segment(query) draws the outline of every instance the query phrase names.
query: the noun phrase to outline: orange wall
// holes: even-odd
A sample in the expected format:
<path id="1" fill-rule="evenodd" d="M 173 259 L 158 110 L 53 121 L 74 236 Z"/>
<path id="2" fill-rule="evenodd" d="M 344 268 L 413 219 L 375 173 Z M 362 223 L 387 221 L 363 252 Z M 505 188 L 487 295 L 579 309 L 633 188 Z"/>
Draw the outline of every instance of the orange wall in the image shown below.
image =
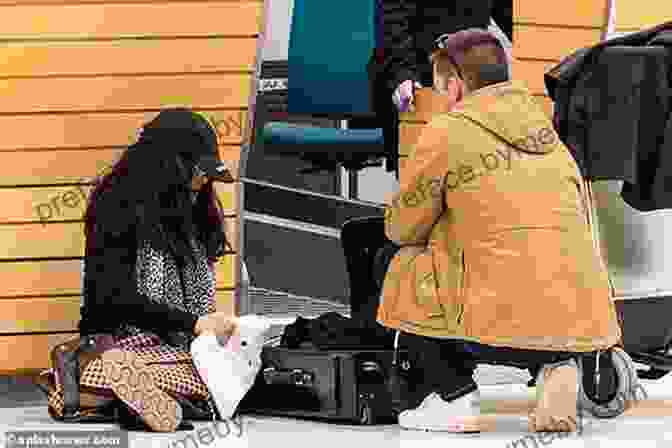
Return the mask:
<path id="1" fill-rule="evenodd" d="M 83 253 L 82 216 L 88 180 L 109 164 L 132 141 L 138 127 L 165 106 L 186 105 L 213 115 L 219 124 L 221 152 L 226 159 L 238 160 L 248 107 L 263 5 L 263 0 L 135 0 L 28 0 L 24 1 L 0 0 L 0 195 L 0 344 L 0 372 L 46 367 L 49 347 L 73 335 L 53 332 L 73 332 L 79 319 L 81 257 Z M 231 252 L 218 266 L 218 301 L 223 308 L 232 309 L 237 255 Z M 230 240 L 236 242 L 237 183 L 221 185 L 218 190 L 227 210 Z"/>
<path id="2" fill-rule="evenodd" d="M 566 0 L 562 2 L 552 2 L 536 0 L 514 0 L 514 25 L 513 54 L 514 58 L 513 77 L 525 80 L 532 91 L 542 101 L 548 112 L 552 114 L 552 103 L 548 97 L 544 84 L 543 74 L 565 57 L 579 49 L 599 42 L 608 22 L 608 0 Z"/>

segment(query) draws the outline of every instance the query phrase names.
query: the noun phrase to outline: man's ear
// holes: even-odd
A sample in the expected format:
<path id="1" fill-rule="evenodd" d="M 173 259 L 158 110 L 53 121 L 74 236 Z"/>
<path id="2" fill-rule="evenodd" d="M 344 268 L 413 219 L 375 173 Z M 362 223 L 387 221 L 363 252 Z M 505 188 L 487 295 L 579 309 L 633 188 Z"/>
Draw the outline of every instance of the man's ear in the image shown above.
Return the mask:
<path id="1" fill-rule="evenodd" d="M 452 77 L 446 80 L 445 80 L 443 93 L 446 97 L 446 102 L 444 103 L 448 111 L 452 110 L 455 105 L 464 99 L 465 93 L 465 87 L 464 82 L 460 79 L 456 77 Z"/>

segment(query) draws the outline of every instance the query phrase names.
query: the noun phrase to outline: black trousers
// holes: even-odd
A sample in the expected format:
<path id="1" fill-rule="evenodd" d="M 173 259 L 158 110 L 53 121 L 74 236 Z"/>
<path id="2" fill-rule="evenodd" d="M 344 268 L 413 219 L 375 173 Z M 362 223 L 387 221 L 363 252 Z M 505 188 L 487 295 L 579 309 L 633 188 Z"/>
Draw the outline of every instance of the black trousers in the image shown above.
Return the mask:
<path id="1" fill-rule="evenodd" d="M 409 376 L 410 393 L 417 398 L 411 401 L 417 403 L 429 393 L 438 392 L 446 399 L 453 399 L 475 390 L 476 385 L 473 379 L 474 372 L 478 363 L 505 365 L 529 370 L 534 377 L 542 365 L 566 360 L 577 357 L 579 353 L 504 348 L 458 340 L 432 338 L 401 332 L 399 338 L 399 347 L 408 350 L 411 369 Z M 343 227 L 341 237 L 350 281 L 351 303 L 360 302 L 367 302 L 366 309 L 359 309 L 359 312 L 375 320 L 382 284 L 389 265 L 400 247 L 386 238 L 384 230 L 384 220 L 381 216 L 348 221 Z M 362 296 L 372 300 L 361 300 Z"/>

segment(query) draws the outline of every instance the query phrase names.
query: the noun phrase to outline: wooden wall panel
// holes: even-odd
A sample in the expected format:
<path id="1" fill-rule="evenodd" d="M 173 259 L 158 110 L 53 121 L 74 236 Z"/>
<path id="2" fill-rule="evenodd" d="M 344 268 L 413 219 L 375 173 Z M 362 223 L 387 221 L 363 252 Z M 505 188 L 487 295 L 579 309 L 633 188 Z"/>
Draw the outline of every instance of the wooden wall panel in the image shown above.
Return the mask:
<path id="1" fill-rule="evenodd" d="M 0 141 L 0 151 L 11 151 L 41 149 L 85 149 L 125 147 L 136 140 L 138 128 L 156 116 L 158 112 L 120 113 L 97 112 L 91 113 L 21 115 L 0 116 L 0 127 L 3 131 Z M 210 118 L 217 127 L 220 145 L 239 145 L 242 141 L 242 131 L 247 121 L 247 111 L 243 109 L 201 111 Z M 89 174 L 94 176 L 95 172 Z"/>
<path id="2" fill-rule="evenodd" d="M 54 150 L 38 151 L 0 152 L 0 186 L 23 186 L 73 184 L 88 182 L 99 173 L 103 172 L 121 153 L 121 149 L 89 150 L 82 151 L 76 150 Z"/>
<path id="3" fill-rule="evenodd" d="M 616 28 L 618 31 L 629 32 L 636 31 L 662 24 L 666 22 L 672 22 L 672 2 L 666 1 L 649 0 L 645 2 L 638 0 L 617 0 L 616 13 Z"/>
<path id="4" fill-rule="evenodd" d="M 0 48 L 0 77 L 73 76 L 152 74 L 171 73 L 238 72 L 253 72 L 256 47 L 256 39 L 244 38 L 233 39 L 219 37 L 208 39 L 157 40 L 130 40 L 121 45 L 116 41 L 32 42 L 10 42 Z M 179 59 L 173 56 L 180 55 Z"/>
<path id="5" fill-rule="evenodd" d="M 157 109 L 175 106 L 190 106 L 195 105 L 202 108 L 245 108 L 249 100 L 251 81 L 251 74 L 183 74 L 173 76 L 110 76 L 86 78 L 16 78 L 0 80 L 0 96 L 3 100 L 0 104 L 0 113 L 18 113 L 92 111 L 122 111 Z"/>
<path id="6" fill-rule="evenodd" d="M 77 333 L 69 333 L 39 334 L 9 335 L 0 335 L 0 375 L 13 375 L 36 374 L 46 368 L 50 367 L 49 353 L 55 346 L 77 337 Z"/>
<path id="7" fill-rule="evenodd" d="M 596 44 L 600 39 L 601 29 L 562 28 L 555 26 L 514 25 L 514 43 L 513 54 L 516 58 L 525 60 L 532 59 L 550 61 L 559 61 L 581 48 Z"/>
<path id="8" fill-rule="evenodd" d="M 561 3 L 551 5 L 547 2 L 536 0 L 514 0 L 514 21 L 517 23 L 540 25 L 555 25 L 594 28 L 601 28 L 605 22 L 607 15 L 607 2 L 600 0 L 566 0 Z"/>
<path id="9" fill-rule="evenodd" d="M 105 172 L 127 146 L 135 140 L 138 128 L 167 106 L 186 106 L 210 116 L 217 129 L 221 155 L 236 171 L 247 126 L 247 116 L 259 34 L 262 28 L 263 0 L 0 0 L 0 130 L 0 204 L 0 316 L 0 375 L 48 367 L 48 352 L 58 342 L 72 338 L 79 316 L 83 239 L 81 218 L 93 178 Z M 223 258 L 217 266 L 218 305 L 222 310 L 235 311 L 236 267 L 240 261 L 237 249 L 238 183 L 215 185 L 226 216 L 227 235 L 235 250 Z"/>
<path id="10" fill-rule="evenodd" d="M 62 4 L 44 5 L 35 4 L 31 5 L 14 4 L 0 7 L 0 40 L 9 40 L 118 39 L 135 37 L 174 38 L 181 37 L 256 36 L 261 19 L 260 1 L 228 1 L 194 1 L 174 2 L 162 1 L 129 3 L 83 4 L 73 1 Z"/>

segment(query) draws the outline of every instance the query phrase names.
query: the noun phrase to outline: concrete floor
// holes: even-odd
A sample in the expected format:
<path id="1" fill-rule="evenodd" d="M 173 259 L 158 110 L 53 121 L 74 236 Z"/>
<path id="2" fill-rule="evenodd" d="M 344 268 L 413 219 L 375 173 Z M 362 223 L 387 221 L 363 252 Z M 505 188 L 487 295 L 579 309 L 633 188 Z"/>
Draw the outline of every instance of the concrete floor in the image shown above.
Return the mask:
<path id="1" fill-rule="evenodd" d="M 650 397 L 623 416 L 608 420 L 584 419 L 584 431 L 582 435 L 551 439 L 532 438 L 527 431 L 527 411 L 533 402 L 534 390 L 525 386 L 527 376 L 524 372 L 504 367 L 485 366 L 479 369 L 477 377 L 482 395 L 482 409 L 486 430 L 479 435 L 460 435 L 406 431 L 394 426 L 357 427 L 278 418 L 242 416 L 242 437 L 236 437 L 239 431 L 233 428 L 230 435 L 212 440 L 205 437 L 199 444 L 196 432 L 181 432 L 167 435 L 138 432 L 129 433 L 130 447 L 198 448 L 202 446 L 235 448 L 240 447 L 288 446 L 299 447 L 333 446 L 440 447 L 460 446 L 510 448 L 538 448 L 552 445 L 557 446 L 598 448 L 609 442 L 617 441 L 636 442 L 637 448 L 660 447 L 667 446 L 672 439 L 672 375 L 657 381 L 642 381 Z M 11 384 L 5 379 L 0 407 L 0 438 L 4 437 L 6 431 L 28 430 L 33 431 L 71 430 L 84 431 L 117 429 L 114 425 L 77 425 L 56 423 L 48 416 L 44 402 L 27 383 L 14 380 Z M 226 434 L 226 426 L 221 423 L 216 429 L 211 423 L 200 423 L 195 426 L 201 433 Z"/>

